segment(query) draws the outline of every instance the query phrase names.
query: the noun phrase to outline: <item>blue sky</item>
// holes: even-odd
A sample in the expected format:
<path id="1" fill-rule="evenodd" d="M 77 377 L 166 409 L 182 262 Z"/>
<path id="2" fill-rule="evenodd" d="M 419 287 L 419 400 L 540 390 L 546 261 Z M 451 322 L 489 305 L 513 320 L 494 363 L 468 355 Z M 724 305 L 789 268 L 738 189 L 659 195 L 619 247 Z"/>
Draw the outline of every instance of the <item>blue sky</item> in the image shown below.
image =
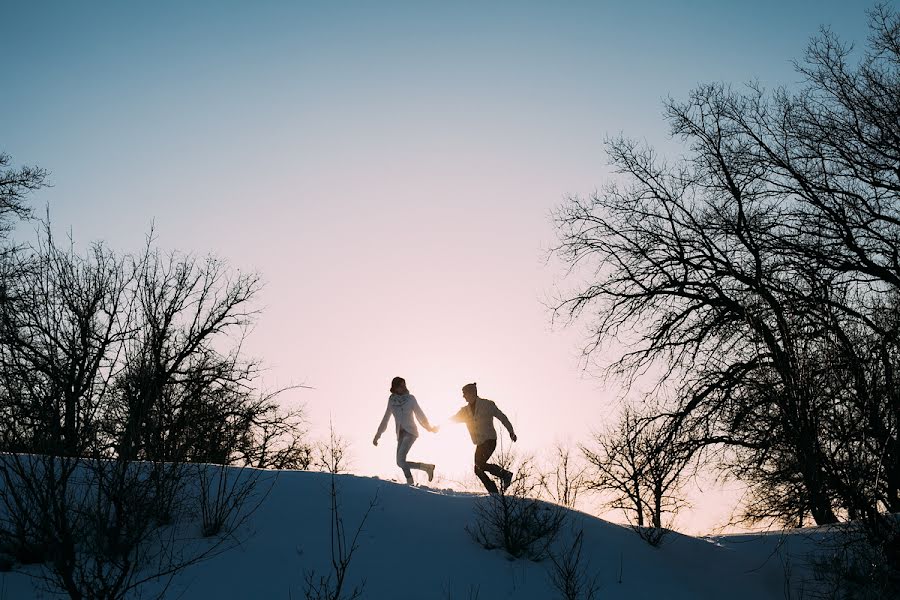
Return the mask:
<path id="1" fill-rule="evenodd" d="M 0 148 L 20 161 L 49 168 L 54 186 L 33 196 L 38 210 L 48 205 L 55 230 L 71 231 L 78 245 L 100 240 L 121 251 L 138 249 L 153 222 L 162 248 L 221 255 L 240 269 L 257 269 L 267 284 L 259 300 L 265 310 L 247 348 L 271 364 L 267 384 L 306 383 L 315 388 L 284 400 L 306 405 L 316 433 L 331 419 L 353 445 L 357 471 L 396 476 L 390 448 L 370 446 L 392 375 L 404 375 L 432 420 L 440 421 L 461 403 L 459 386 L 473 380 L 514 419 L 523 450 L 539 453 L 556 440 L 582 441 L 613 414 L 621 389 L 583 373 L 578 355 L 585 329 L 552 327 L 545 301 L 564 280 L 562 267 L 545 257 L 555 238 L 550 212 L 569 194 L 589 194 L 608 178 L 603 137 L 623 132 L 677 153 L 661 115 L 664 97 L 682 98 L 700 81 L 795 85 L 799 79 L 791 65 L 822 24 L 846 39 L 864 43 L 867 4 L 848 2 L 672 2 L 512 3 L 366 2 L 0 2 L 0 6 L 0 45 L 4 62 L 0 101 Z M 467 473 L 471 450 L 463 431 L 420 440 L 412 455 L 434 456 L 452 479 Z"/>

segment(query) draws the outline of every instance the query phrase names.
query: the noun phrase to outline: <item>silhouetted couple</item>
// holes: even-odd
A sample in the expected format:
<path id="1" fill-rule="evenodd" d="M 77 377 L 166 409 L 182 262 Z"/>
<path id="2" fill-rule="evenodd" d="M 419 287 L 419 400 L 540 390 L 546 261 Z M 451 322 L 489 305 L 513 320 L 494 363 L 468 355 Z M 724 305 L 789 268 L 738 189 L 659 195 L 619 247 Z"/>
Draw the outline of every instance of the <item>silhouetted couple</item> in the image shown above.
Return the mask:
<path id="1" fill-rule="evenodd" d="M 512 424 L 503 412 L 490 400 L 478 397 L 476 383 L 468 383 L 461 389 L 467 404 L 451 417 L 450 421 L 465 423 L 475 447 L 474 471 L 489 493 L 498 494 L 498 487 L 487 473 L 499 478 L 504 489 L 510 485 L 513 474 L 498 465 L 488 462 L 497 445 L 497 433 L 493 423 L 495 417 L 507 428 L 513 443 L 517 440 Z M 432 481 L 435 465 L 408 461 L 407 456 L 418 435 L 415 419 L 427 430 L 435 434 L 439 427 L 432 427 L 414 396 L 410 393 L 403 378 L 395 377 L 392 381 L 388 405 L 373 442 L 376 447 L 381 434 L 386 430 L 389 419 L 393 415 L 395 421 L 398 441 L 397 452 L 397 464 L 403 471 L 408 484 L 413 485 L 411 469 L 423 470 Z"/>

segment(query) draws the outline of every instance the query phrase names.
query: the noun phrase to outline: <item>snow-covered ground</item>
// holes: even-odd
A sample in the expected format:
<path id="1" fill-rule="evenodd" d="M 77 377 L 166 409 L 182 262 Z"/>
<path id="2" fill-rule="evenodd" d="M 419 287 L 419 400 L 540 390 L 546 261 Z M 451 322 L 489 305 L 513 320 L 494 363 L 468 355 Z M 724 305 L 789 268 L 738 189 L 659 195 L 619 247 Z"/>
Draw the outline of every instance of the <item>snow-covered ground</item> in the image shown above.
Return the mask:
<path id="1" fill-rule="evenodd" d="M 438 489 L 414 488 L 374 478 L 338 475 L 336 479 L 347 536 L 351 537 L 373 498 L 378 498 L 362 533 L 348 576 L 350 586 L 364 584 L 363 598 L 392 600 L 459 599 L 491 599 L 548 600 L 559 597 L 548 579 L 548 561 L 511 560 L 503 550 L 486 550 L 472 540 L 465 527 L 475 521 L 473 509 L 480 496 Z M 650 547 L 630 529 L 573 511 L 568 524 L 584 530 L 584 555 L 601 586 L 598 599 L 641 598 L 668 599 L 725 598 L 732 600 L 785 599 L 785 556 L 792 555 L 788 570 L 794 584 L 803 577 L 802 557 L 816 541 L 804 532 L 695 538 L 672 533 L 660 548 Z M 262 482 L 273 482 L 272 488 L 243 533 L 248 537 L 237 547 L 186 570 L 176 578 L 165 597 L 189 599 L 304 599 L 304 574 L 311 570 L 327 575 L 331 566 L 330 474 L 306 472 L 264 472 Z M 16 600 L 52 597 L 39 589 L 25 573 L 0 573 L 0 599 Z"/>

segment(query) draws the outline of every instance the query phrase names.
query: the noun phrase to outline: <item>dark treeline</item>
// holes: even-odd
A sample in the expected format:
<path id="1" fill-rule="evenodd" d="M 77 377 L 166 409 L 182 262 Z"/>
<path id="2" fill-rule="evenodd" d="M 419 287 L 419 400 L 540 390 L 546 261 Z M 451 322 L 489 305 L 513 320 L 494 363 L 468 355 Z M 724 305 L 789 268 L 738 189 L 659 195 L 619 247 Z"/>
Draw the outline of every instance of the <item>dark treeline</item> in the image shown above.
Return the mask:
<path id="1" fill-rule="evenodd" d="M 620 469 L 621 481 L 608 487 L 628 492 L 644 484 L 648 457 L 691 455 L 747 483 L 752 491 L 743 513 L 749 521 L 800 525 L 856 521 L 864 525 L 895 567 L 900 566 L 900 536 L 884 514 L 900 512 L 900 109 L 900 17 L 885 6 L 870 13 L 870 37 L 864 50 L 854 51 L 826 30 L 813 40 L 797 69 L 806 81 L 799 89 L 764 90 L 752 84 L 738 90 L 723 84 L 701 85 L 684 101 L 668 100 L 664 111 L 673 135 L 685 143 L 686 155 L 670 162 L 646 145 L 621 137 L 608 140 L 607 149 L 619 178 L 589 198 L 571 198 L 556 214 L 561 237 L 558 252 L 568 263 L 595 268 L 589 284 L 564 298 L 558 309 L 569 316 L 590 315 L 596 335 L 589 353 L 617 339 L 629 345 L 611 371 L 629 377 L 661 368 L 663 390 L 650 409 L 627 413 L 630 423 L 615 435 L 603 436 L 588 459 L 608 471 L 608 459 L 626 460 L 642 428 L 652 428 L 654 444 L 641 460 Z"/>

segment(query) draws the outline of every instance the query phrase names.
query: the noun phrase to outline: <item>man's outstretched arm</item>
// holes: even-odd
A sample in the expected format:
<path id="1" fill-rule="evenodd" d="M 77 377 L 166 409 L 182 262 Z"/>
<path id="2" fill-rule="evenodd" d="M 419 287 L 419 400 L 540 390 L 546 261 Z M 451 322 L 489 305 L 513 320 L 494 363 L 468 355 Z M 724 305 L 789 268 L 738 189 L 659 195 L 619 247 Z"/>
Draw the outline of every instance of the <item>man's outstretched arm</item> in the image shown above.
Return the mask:
<path id="1" fill-rule="evenodd" d="M 452 416 L 449 419 L 450 422 L 458 423 L 462 423 L 467 421 L 468 417 L 468 412 L 469 410 L 467 406 L 464 406 Z"/>

